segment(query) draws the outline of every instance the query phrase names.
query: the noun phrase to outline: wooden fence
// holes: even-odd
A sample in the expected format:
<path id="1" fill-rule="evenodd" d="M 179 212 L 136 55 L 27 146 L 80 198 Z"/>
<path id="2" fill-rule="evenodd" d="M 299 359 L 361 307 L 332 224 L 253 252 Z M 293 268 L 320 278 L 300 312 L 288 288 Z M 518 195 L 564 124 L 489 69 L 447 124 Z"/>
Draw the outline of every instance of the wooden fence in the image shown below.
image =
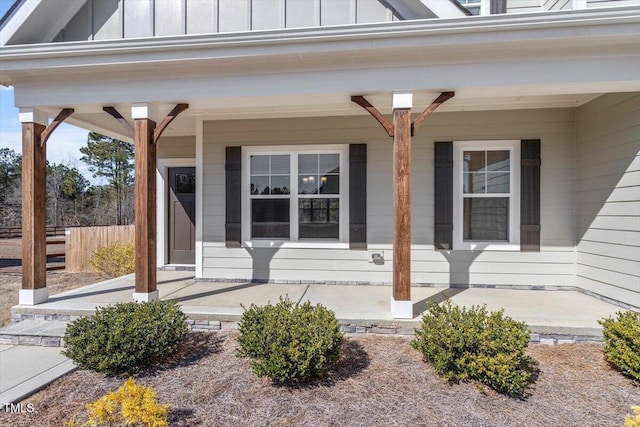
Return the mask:
<path id="1" fill-rule="evenodd" d="M 18 238 L 22 237 L 22 227 L 0 227 L 0 238 Z M 46 226 L 46 236 L 65 236 L 65 229 L 69 226 Z"/>
<path id="2" fill-rule="evenodd" d="M 128 225 L 124 226 L 111 226 L 89 227 L 69 228 L 66 232 L 65 257 L 66 272 L 87 272 L 92 271 L 90 261 L 94 253 L 98 248 L 118 242 L 123 243 L 134 242 L 135 225 Z"/>

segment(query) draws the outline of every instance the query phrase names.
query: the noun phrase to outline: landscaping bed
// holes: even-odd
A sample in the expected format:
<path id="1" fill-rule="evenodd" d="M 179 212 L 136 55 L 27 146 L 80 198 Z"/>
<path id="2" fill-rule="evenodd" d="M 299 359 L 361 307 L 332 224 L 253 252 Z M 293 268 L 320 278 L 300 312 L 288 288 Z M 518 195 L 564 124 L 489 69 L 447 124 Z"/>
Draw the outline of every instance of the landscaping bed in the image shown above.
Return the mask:
<path id="1" fill-rule="evenodd" d="M 330 377 L 299 387 L 274 386 L 269 380 L 257 378 L 250 369 L 249 360 L 236 357 L 236 332 L 203 333 L 195 332 L 189 334 L 172 359 L 150 372 L 136 376 L 136 382 L 155 388 L 160 402 L 172 405 L 168 420 L 172 426 L 302 425 L 307 426 L 405 426 L 409 425 L 454 426 L 622 426 L 632 404 L 640 404 L 640 384 L 622 375 L 606 362 L 602 346 L 598 344 L 531 345 L 528 352 L 538 363 L 536 381 L 527 389 L 528 395 L 525 399 L 510 398 L 474 383 L 450 384 L 435 374 L 431 366 L 423 362 L 421 354 L 411 348 L 408 338 L 370 335 L 348 337 L 343 346 L 343 356 Z M 33 413 L 0 413 L 0 425 L 25 426 L 60 426 L 76 413 L 80 421 L 85 414 L 84 405 L 119 387 L 126 377 L 110 377 L 87 371 L 78 371 L 64 377 L 24 401 L 33 405 Z"/>

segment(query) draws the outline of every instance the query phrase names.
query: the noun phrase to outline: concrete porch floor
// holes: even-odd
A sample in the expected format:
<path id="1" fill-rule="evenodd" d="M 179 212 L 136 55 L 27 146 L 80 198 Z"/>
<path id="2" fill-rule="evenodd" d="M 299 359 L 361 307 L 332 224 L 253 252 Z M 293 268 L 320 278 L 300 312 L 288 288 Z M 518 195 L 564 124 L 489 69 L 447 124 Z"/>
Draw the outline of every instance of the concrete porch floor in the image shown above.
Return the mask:
<path id="1" fill-rule="evenodd" d="M 190 319 L 234 322 L 240 319 L 244 308 L 253 303 L 259 305 L 277 302 L 281 296 L 287 296 L 294 301 L 320 303 L 335 312 L 337 317 L 343 324 L 384 327 L 393 325 L 406 331 L 418 325 L 421 313 L 426 309 L 427 301 L 442 302 L 448 297 L 454 304 L 466 306 L 486 304 L 489 310 L 505 309 L 505 314 L 517 320 L 526 322 L 533 333 L 567 335 L 601 336 L 601 328 L 597 320 L 612 315 L 621 308 L 576 291 L 550 290 L 522 290 L 504 289 L 412 287 L 412 297 L 415 318 L 411 320 L 400 320 L 391 318 L 390 309 L 391 286 L 357 286 L 310 284 L 293 284 L 225 283 L 195 280 L 192 271 L 158 271 L 158 289 L 161 300 L 177 300 Z M 55 315 L 79 316 L 92 314 L 97 307 L 131 300 L 133 291 L 133 274 L 76 289 L 52 296 L 48 302 L 34 306 L 13 306 L 12 311 L 14 318 L 27 314 L 33 314 L 35 319 L 51 318 Z"/>

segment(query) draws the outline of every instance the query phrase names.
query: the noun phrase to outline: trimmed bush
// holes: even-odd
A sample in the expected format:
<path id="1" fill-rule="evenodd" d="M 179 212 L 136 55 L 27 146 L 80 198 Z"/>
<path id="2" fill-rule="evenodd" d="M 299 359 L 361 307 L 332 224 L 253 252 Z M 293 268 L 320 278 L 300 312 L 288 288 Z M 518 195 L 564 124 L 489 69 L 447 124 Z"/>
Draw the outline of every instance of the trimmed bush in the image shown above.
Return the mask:
<path id="1" fill-rule="evenodd" d="M 130 302 L 99 308 L 94 316 L 78 319 L 68 325 L 64 338 L 65 348 L 63 354 L 73 360 L 80 368 L 102 372 L 109 375 L 124 373 L 135 373 L 153 362 L 172 353 L 188 331 L 186 316 L 181 310 L 177 303 L 169 301 L 153 301 L 142 303 Z"/>
<path id="2" fill-rule="evenodd" d="M 629 311 L 624 312 L 617 312 L 617 319 L 610 318 L 599 320 L 599 323 L 603 326 L 604 348 L 606 355 L 608 361 L 616 366 L 626 375 L 636 380 L 640 380 L 640 313 Z"/>
<path id="3" fill-rule="evenodd" d="M 421 352 L 433 366 L 436 372 L 452 382 L 476 380 L 501 393 L 512 395 L 521 395 L 531 379 L 532 372 L 532 359 L 525 354 L 529 340 L 529 330 L 523 322 L 518 322 L 504 315 L 504 310 L 488 313 L 485 306 L 473 306 L 469 309 L 453 306 L 450 301 L 446 301 L 441 305 L 430 303 L 428 312 L 422 318 L 420 328 L 416 329 L 412 347 Z"/>
<path id="4" fill-rule="evenodd" d="M 275 305 L 257 306 L 252 304 L 244 313 L 239 324 L 240 335 L 237 339 L 239 345 L 238 356 L 252 359 L 251 365 L 254 373 L 260 377 L 266 376 L 278 383 L 300 382 L 324 375 L 333 367 L 339 358 L 343 341 L 343 335 L 334 313 L 321 305 L 312 306 L 309 301 L 301 305 L 292 302 L 287 298 Z"/>
<path id="5" fill-rule="evenodd" d="M 103 277 L 110 278 L 118 277 L 135 272 L 135 251 L 133 242 L 127 243 L 117 242 L 103 247 L 96 250 L 90 262 L 96 273 Z"/>
<path id="6" fill-rule="evenodd" d="M 109 393 L 92 403 L 86 404 L 89 414 L 87 423 L 79 424 L 73 419 L 67 423 L 67 427 L 89 426 L 133 425 L 151 427 L 167 427 L 170 406 L 158 403 L 157 394 L 153 388 L 137 384 L 133 378 L 129 378 L 118 390 Z"/>

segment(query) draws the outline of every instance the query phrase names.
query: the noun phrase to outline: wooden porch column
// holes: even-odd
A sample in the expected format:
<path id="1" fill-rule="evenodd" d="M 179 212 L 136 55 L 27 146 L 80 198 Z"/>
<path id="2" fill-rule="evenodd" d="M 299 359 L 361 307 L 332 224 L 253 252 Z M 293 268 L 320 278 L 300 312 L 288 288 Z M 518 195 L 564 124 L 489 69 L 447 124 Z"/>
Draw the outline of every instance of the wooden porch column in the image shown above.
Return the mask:
<path id="1" fill-rule="evenodd" d="M 19 305 L 33 305 L 48 301 L 48 292 L 46 285 L 46 142 L 57 127 L 75 111 L 70 108 L 62 109 L 49 125 L 48 114 L 35 108 L 19 108 L 19 119 L 22 124 L 22 143 L 23 147 L 22 156 L 22 286 L 19 292 Z"/>
<path id="2" fill-rule="evenodd" d="M 46 287 L 46 144 L 41 144 L 41 137 L 46 127 L 48 116 L 34 109 L 20 110 L 20 120 L 22 124 L 22 288 L 19 293 L 19 305 L 34 305 L 48 300 L 48 291 Z"/>
<path id="3" fill-rule="evenodd" d="M 156 285 L 156 195 L 156 145 L 153 137 L 156 126 L 155 121 L 151 120 L 148 105 L 132 105 L 132 116 L 134 120 L 135 168 L 135 291 L 132 298 L 139 302 L 157 300 L 158 296 Z"/>
<path id="4" fill-rule="evenodd" d="M 394 129 L 393 144 L 393 205 L 394 209 L 393 222 L 393 295 L 391 309 L 393 317 L 413 318 L 413 308 L 411 300 L 411 166 L 411 119 L 412 93 L 393 93 L 393 125 Z"/>
<path id="5" fill-rule="evenodd" d="M 157 232 L 157 209 L 156 188 L 157 144 L 160 137 L 169 124 L 181 113 L 190 106 L 185 103 L 178 103 L 157 126 L 155 121 L 151 119 L 152 107 L 148 104 L 132 104 L 131 116 L 134 120 L 134 127 L 112 106 L 104 106 L 103 110 L 119 121 L 134 141 L 135 149 L 135 290 L 132 299 L 139 302 L 158 300 L 157 281 L 157 260 L 156 256 L 157 248 L 156 242 Z"/>
<path id="6" fill-rule="evenodd" d="M 392 123 L 362 96 L 352 96 L 351 100 L 369 112 L 382 126 L 389 136 L 393 137 L 393 204 L 394 208 L 393 227 L 393 292 L 391 300 L 391 313 L 394 318 L 413 318 L 413 306 L 411 298 L 411 139 L 426 118 L 444 102 L 454 96 L 454 92 L 444 92 L 411 123 L 412 93 L 404 92 L 393 93 L 393 119 Z"/>

